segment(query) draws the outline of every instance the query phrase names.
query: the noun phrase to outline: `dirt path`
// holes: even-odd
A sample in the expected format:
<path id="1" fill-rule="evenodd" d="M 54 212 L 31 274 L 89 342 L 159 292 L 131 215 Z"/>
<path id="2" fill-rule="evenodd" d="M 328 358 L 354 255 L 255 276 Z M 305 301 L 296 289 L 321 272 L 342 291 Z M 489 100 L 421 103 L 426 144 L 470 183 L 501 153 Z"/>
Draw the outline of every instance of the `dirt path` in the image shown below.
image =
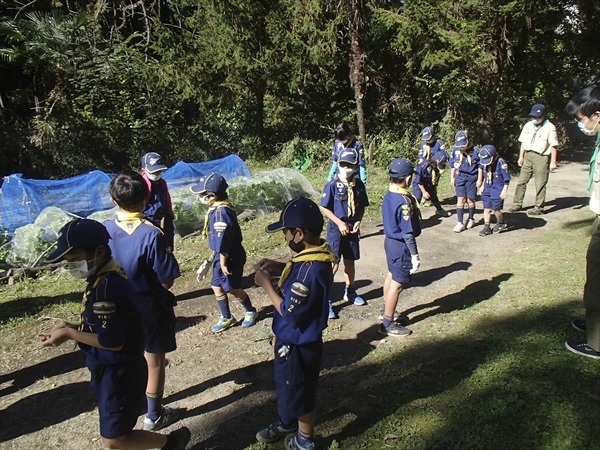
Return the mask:
<path id="1" fill-rule="evenodd" d="M 247 277 L 248 292 L 260 310 L 260 319 L 256 326 L 247 330 L 236 327 L 220 335 L 213 335 L 209 328 L 217 320 L 217 308 L 207 285 L 198 285 L 192 273 L 176 282 L 175 292 L 179 294 L 177 312 L 179 317 L 178 350 L 169 355 L 170 365 L 167 370 L 166 402 L 186 408 L 182 422 L 192 430 L 193 440 L 188 448 L 241 449 L 254 443 L 254 433 L 275 418 L 276 408 L 273 391 L 270 332 L 272 309 L 268 300 L 259 289 L 251 286 L 251 276 Z M 511 253 L 527 251 L 529 244 L 548 231 L 563 226 L 574 208 L 586 208 L 588 199 L 586 190 L 587 164 L 579 162 L 565 162 L 551 175 L 547 197 L 547 215 L 531 218 L 524 213 L 506 214 L 511 228 L 507 232 L 483 238 L 478 236 L 482 223 L 481 203 L 475 218 L 480 221 L 474 229 L 456 235 L 452 230 L 457 217 L 439 218 L 433 215 L 433 208 L 423 209 L 423 233 L 418 241 L 422 264 L 412 286 L 401 294 L 399 307 L 409 314 L 414 335 L 426 332 L 435 339 L 436 329 L 428 326 L 428 319 L 434 315 L 456 311 L 494 295 L 511 275 L 502 273 L 489 262 L 495 258 L 510 258 Z M 63 449 L 102 448 L 98 433 L 98 421 L 87 383 L 89 376 L 80 353 L 68 347 L 48 350 L 38 347 L 36 333 L 18 329 L 0 341 L 2 360 L 0 364 L 0 448 L 59 448 Z M 381 340 L 375 331 L 381 304 L 382 288 L 386 270 L 380 223 L 372 223 L 363 227 L 362 258 L 357 264 L 357 289 L 369 304 L 364 307 L 348 306 L 341 299 L 343 288 L 342 273 L 337 274 L 333 295 L 339 318 L 331 323 L 325 334 L 325 360 L 320 391 L 326 393 L 341 383 L 347 385 L 350 392 L 361 383 L 358 367 L 369 363 L 367 356 L 373 348 L 384 344 L 391 352 L 410 347 L 412 338 L 398 341 Z M 350 412 L 359 407 L 363 399 L 349 395 L 335 404 L 319 404 L 319 424 L 327 423 L 328 429 L 341 429 L 356 419 Z M 526 208 L 533 205 L 533 179 L 524 200 Z M 506 207 L 510 206 L 516 180 L 513 179 Z M 452 210 L 449 198 L 445 207 Z M 267 448 L 281 448 L 280 443 Z M 275 255 L 284 259 L 286 254 Z"/>

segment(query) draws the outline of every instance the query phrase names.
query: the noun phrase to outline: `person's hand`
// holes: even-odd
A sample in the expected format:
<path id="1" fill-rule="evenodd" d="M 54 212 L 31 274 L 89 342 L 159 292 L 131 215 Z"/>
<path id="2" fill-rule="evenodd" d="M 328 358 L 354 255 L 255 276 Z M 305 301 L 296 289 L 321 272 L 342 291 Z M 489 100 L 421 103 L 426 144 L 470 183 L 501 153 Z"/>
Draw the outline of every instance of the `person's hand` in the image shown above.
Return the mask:
<path id="1" fill-rule="evenodd" d="M 557 165 L 556 162 L 552 162 L 551 160 L 550 166 L 549 168 L 551 172 L 553 172 L 557 169 Z"/>
<path id="2" fill-rule="evenodd" d="M 451 187 L 455 188 L 455 179 L 453 176 L 450 181 L 451 183 Z"/>
<path id="3" fill-rule="evenodd" d="M 258 286 L 263 288 L 264 289 L 266 285 L 271 285 L 271 277 L 269 272 L 263 268 L 261 268 L 258 264 L 256 267 L 255 265 L 256 273 L 255 271 L 254 283 Z"/>
<path id="4" fill-rule="evenodd" d="M 233 274 L 231 273 L 226 265 L 221 265 L 221 269 L 223 273 L 227 276 L 229 276 Z"/>
<path id="5" fill-rule="evenodd" d="M 356 221 L 358 222 L 355 222 L 351 231 L 350 232 L 351 234 L 355 234 L 359 232 L 360 228 L 361 221 L 360 223 L 360 221 Z"/>
<path id="6" fill-rule="evenodd" d="M 348 235 L 350 231 L 348 226 L 345 222 L 341 222 L 338 226 L 339 229 L 342 236 L 346 236 Z"/>
<path id="7" fill-rule="evenodd" d="M 66 327 L 55 328 L 47 332 L 43 332 L 40 334 L 41 342 L 44 347 L 52 347 L 59 346 L 68 340 L 69 340 L 69 326 L 64 326 Z"/>
<path id="8" fill-rule="evenodd" d="M 505 200 L 507 197 L 507 190 L 505 189 L 503 189 L 500 194 L 500 198 L 503 200 Z"/>
<path id="9" fill-rule="evenodd" d="M 524 158 L 522 155 L 521 157 L 519 157 L 518 161 L 518 165 L 520 168 L 523 164 L 524 162 Z"/>
<path id="10" fill-rule="evenodd" d="M 480 196 L 484 191 L 485 187 L 485 184 L 483 183 L 479 184 L 478 182 L 478 186 L 477 186 L 480 192 Z"/>
<path id="11" fill-rule="evenodd" d="M 430 195 L 426 190 L 422 190 L 422 195 L 424 199 L 428 200 L 430 199 Z"/>
<path id="12" fill-rule="evenodd" d="M 477 180 L 477 184 L 476 182 L 477 188 L 480 188 L 483 192 L 483 181 L 481 180 Z"/>
<path id="13" fill-rule="evenodd" d="M 420 265 L 420 259 L 418 255 L 412 255 L 411 258 L 412 268 L 409 273 L 412 274 L 413 274 L 419 269 Z"/>

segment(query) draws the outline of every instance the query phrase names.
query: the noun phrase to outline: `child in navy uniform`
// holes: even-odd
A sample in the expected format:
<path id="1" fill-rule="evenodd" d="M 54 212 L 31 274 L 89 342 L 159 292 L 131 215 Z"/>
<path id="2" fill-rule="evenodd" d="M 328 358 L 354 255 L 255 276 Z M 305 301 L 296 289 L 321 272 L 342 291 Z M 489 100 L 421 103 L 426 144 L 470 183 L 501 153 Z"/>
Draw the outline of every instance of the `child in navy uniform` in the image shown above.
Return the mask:
<path id="1" fill-rule="evenodd" d="M 281 213 L 279 221 L 266 227 L 266 231 L 272 233 L 281 230 L 290 249 L 296 253 L 287 264 L 265 259 L 259 262 L 256 267 L 255 283 L 263 289 L 275 307 L 272 326 L 276 339 L 274 350 L 274 365 L 278 412 L 278 420 L 256 434 L 256 439 L 261 442 L 273 442 L 286 436 L 285 445 L 288 450 L 310 450 L 315 448 L 314 437 L 314 425 L 316 418 L 316 395 L 323 348 L 322 331 L 327 327 L 328 301 L 333 279 L 332 265 L 338 261 L 328 245 L 319 237 L 325 223 L 317 205 L 309 199 L 300 198 L 288 202 Z M 274 271 L 282 273 L 279 283 L 280 293 L 272 286 L 270 273 Z"/>
<path id="2" fill-rule="evenodd" d="M 423 199 L 430 201 L 432 205 L 436 208 L 436 214 L 445 217 L 452 216 L 449 211 L 444 210 L 437 196 L 437 187 L 439 180 L 441 171 L 444 170 L 448 161 L 448 155 L 446 151 L 442 149 L 432 154 L 427 158 L 423 158 L 419 163 L 415 171 L 413 182 L 413 195 L 419 203 Z"/>
<path id="3" fill-rule="evenodd" d="M 162 157 L 157 153 L 151 152 L 144 155 L 141 160 L 142 176 L 147 184 L 150 195 L 148 202 L 143 212 L 144 216 L 163 231 L 167 240 L 169 246 L 174 250 L 174 213 L 172 207 L 171 199 L 166 181 L 162 177 L 163 172 L 168 168 L 163 162 Z"/>
<path id="4" fill-rule="evenodd" d="M 416 241 L 421 231 L 419 222 L 420 216 L 418 201 L 408 192 L 414 168 L 411 162 L 403 158 L 397 158 L 391 162 L 388 171 L 390 179 L 389 191 L 385 195 L 382 202 L 382 211 L 383 225 L 385 237 L 384 246 L 388 270 L 383 289 L 384 299 L 384 311 L 382 323 L 379 329 L 380 333 L 388 336 L 401 337 L 407 336 L 411 333 L 409 329 L 393 321 L 399 294 L 410 280 L 410 275 L 417 271 L 420 266 L 420 261 Z"/>
<path id="5" fill-rule="evenodd" d="M 421 144 L 419 148 L 418 155 L 418 162 L 421 163 L 425 159 L 430 159 L 436 153 L 441 150 L 441 151 L 446 152 L 445 146 L 444 142 L 435 135 L 435 130 L 433 126 L 428 126 L 423 129 L 421 135 Z"/>
<path id="6" fill-rule="evenodd" d="M 337 163 L 339 155 L 347 148 L 353 148 L 358 153 L 358 163 L 359 177 L 365 186 L 366 185 L 367 175 L 366 164 L 364 156 L 364 147 L 361 141 L 357 140 L 347 123 L 343 122 L 335 127 L 335 139 L 332 151 L 331 159 L 333 160 L 327 181 L 331 181 L 338 171 Z"/>
<path id="7" fill-rule="evenodd" d="M 246 261 L 246 253 L 242 243 L 242 235 L 235 210 L 228 199 L 227 192 L 228 185 L 225 179 L 214 171 L 207 175 L 200 178 L 197 184 L 191 187 L 191 192 L 200 194 L 200 201 L 210 206 L 206 215 L 203 233 L 204 237 L 208 237 L 209 246 L 214 253 L 211 286 L 217 300 L 221 314 L 218 323 L 212 327 L 212 331 L 217 333 L 225 330 L 236 324 L 236 320 L 230 311 L 227 293 L 231 293 L 245 310 L 242 327 L 249 327 L 255 324 L 258 315 L 256 310 L 253 306 L 248 295 L 242 288 L 243 269 Z"/>
<path id="8" fill-rule="evenodd" d="M 359 239 L 360 224 L 366 207 L 369 203 L 364 184 L 361 180 L 355 177 L 355 172 L 358 165 L 358 155 L 355 149 L 347 148 L 338 155 L 338 174 L 329 182 L 325 186 L 320 208 L 323 213 L 329 220 L 326 239 L 336 257 L 343 258 L 346 287 L 343 300 L 359 305 L 366 305 L 364 299 L 358 295 L 354 287 L 355 275 L 355 261 L 360 258 Z M 330 301 L 329 318 L 336 318 Z M 334 276 L 340 266 L 336 264 L 333 269 Z"/>
<path id="9" fill-rule="evenodd" d="M 470 229 L 474 226 L 475 200 L 477 193 L 477 183 L 480 178 L 478 147 L 473 147 L 467 131 L 458 131 L 455 137 L 455 148 L 453 149 L 450 161 L 451 171 L 451 185 L 456 189 L 457 203 L 457 223 L 454 228 L 454 232 L 459 233 L 465 230 L 464 217 L 464 205 L 466 200 L 468 204 L 468 220 L 466 225 L 466 229 Z"/>
<path id="10" fill-rule="evenodd" d="M 144 394 L 147 380 L 147 366 L 143 356 L 144 347 L 142 326 L 139 315 L 131 301 L 131 294 L 125 273 L 112 257 L 109 242 L 110 237 L 105 227 L 97 221 L 86 219 L 78 219 L 65 225 L 60 231 L 56 250 L 46 258 L 48 262 L 67 261 L 67 269 L 75 278 L 86 279 L 88 283 L 83 299 L 81 322 L 77 324 L 61 323 L 50 331 L 41 333 L 42 346 L 59 346 L 68 340 L 74 340 L 86 356 L 86 365 L 91 373 L 90 386 L 100 415 L 100 432 L 104 445 L 109 448 L 154 448 L 183 450 L 190 439 L 190 431 L 184 427 L 167 435 L 139 430 L 133 430 L 145 400 Z"/>
<path id="11" fill-rule="evenodd" d="M 506 161 L 497 154 L 496 148 L 492 145 L 484 145 L 481 149 L 479 155 L 483 178 L 479 181 L 480 186 L 481 198 L 484 209 L 484 229 L 478 234 L 481 236 L 487 236 L 493 233 L 496 234 L 506 230 L 508 226 L 504 220 L 502 210 L 507 193 L 510 180 L 510 175 Z M 492 230 L 490 226 L 492 212 L 495 215 L 497 223 Z"/>
<path id="12" fill-rule="evenodd" d="M 165 354 L 176 349 L 175 327 L 176 319 L 174 310 L 175 296 L 170 291 L 175 279 L 180 276 L 180 271 L 164 233 L 143 216 L 149 192 L 146 183 L 140 174 L 127 170 L 116 175 L 110 182 L 109 189 L 112 200 L 120 209 L 115 220 L 103 222 L 112 237 L 110 244 L 113 256 L 119 265 L 125 270 L 133 295 L 133 303 L 140 313 L 145 336 L 145 356 L 148 366 L 148 380 L 146 392 L 147 402 L 147 414 L 144 420 L 144 429 L 154 431 L 164 428 L 177 420 L 181 412 L 179 408 L 162 406 L 162 401 L 165 382 Z"/>

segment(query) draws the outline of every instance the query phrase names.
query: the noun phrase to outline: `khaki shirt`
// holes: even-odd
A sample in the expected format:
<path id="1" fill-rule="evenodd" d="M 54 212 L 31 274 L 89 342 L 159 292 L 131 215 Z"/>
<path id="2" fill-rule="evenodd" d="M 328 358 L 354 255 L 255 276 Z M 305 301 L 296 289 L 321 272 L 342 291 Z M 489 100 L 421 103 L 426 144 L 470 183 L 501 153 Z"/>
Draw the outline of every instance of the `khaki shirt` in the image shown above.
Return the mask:
<path id="1" fill-rule="evenodd" d="M 559 144 L 557 139 L 556 128 L 549 120 L 544 120 L 541 125 L 535 125 L 533 121 L 527 122 L 524 126 L 519 137 L 518 141 L 522 143 L 525 151 L 533 151 L 542 155 L 550 155 L 550 147 L 557 147 Z"/>
<path id="2" fill-rule="evenodd" d="M 600 154 L 596 154 L 595 164 L 593 168 L 593 174 L 591 187 L 590 192 L 590 201 L 589 206 L 591 211 L 600 216 Z M 595 145 L 600 145 L 600 142 Z"/>

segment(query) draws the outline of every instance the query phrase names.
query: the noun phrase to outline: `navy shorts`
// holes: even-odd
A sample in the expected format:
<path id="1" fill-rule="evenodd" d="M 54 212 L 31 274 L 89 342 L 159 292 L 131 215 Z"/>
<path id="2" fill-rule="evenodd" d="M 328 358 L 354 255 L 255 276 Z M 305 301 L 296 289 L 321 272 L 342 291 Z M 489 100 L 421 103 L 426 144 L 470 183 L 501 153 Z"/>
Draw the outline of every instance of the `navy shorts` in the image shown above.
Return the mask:
<path id="1" fill-rule="evenodd" d="M 330 246 L 334 255 L 349 260 L 360 260 L 360 254 L 359 239 L 360 241 L 359 233 L 350 234 L 346 236 L 342 236 L 337 225 L 333 224 L 335 226 L 335 230 L 328 228 L 326 240 Z"/>
<path id="2" fill-rule="evenodd" d="M 424 186 L 425 190 L 429 193 L 430 197 L 430 201 L 435 205 L 440 203 L 437 194 L 437 187 L 431 184 L 425 184 Z M 413 195 L 420 203 L 423 197 L 423 193 L 418 185 L 413 185 Z"/>
<path id="3" fill-rule="evenodd" d="M 388 270 L 392 275 L 392 280 L 401 283 L 408 283 L 410 280 L 410 271 L 412 268 L 412 264 L 411 255 L 405 242 L 390 238 L 386 236 L 384 243 L 384 248 L 386 256 Z"/>
<path id="4" fill-rule="evenodd" d="M 482 204 L 485 209 L 490 209 L 493 211 L 502 211 L 504 204 L 504 200 L 500 198 L 500 191 L 496 191 L 486 187 L 481 195 Z"/>
<path id="5" fill-rule="evenodd" d="M 154 295 L 141 293 L 135 294 L 135 305 L 140 313 L 144 331 L 145 349 L 146 353 L 163 354 L 173 351 L 177 348 L 175 334 L 175 326 L 177 321 L 173 307 L 174 297 L 171 291 L 164 292 Z"/>
<path id="6" fill-rule="evenodd" d="M 298 418 L 316 409 L 317 388 L 322 357 L 323 343 L 321 339 L 320 341 L 300 345 L 290 344 L 277 340 L 274 349 L 274 373 L 279 417 L 286 423 L 292 423 Z M 290 345 L 290 351 L 285 360 L 278 355 L 278 351 L 282 345 Z"/>
<path id="7" fill-rule="evenodd" d="M 455 188 L 457 197 L 465 197 L 471 199 L 475 199 L 477 192 L 477 175 L 471 175 L 459 173 L 455 177 Z"/>
<path id="8" fill-rule="evenodd" d="M 229 292 L 234 289 L 242 289 L 243 271 L 245 261 L 241 262 L 232 262 L 228 261 L 227 266 L 228 270 L 233 274 L 228 276 L 223 273 L 220 263 L 218 253 L 215 257 L 215 261 L 213 265 L 213 269 L 211 281 L 211 286 L 220 286 L 225 292 Z"/>
<path id="9" fill-rule="evenodd" d="M 85 362 L 91 373 L 90 387 L 99 411 L 100 421 L 100 435 L 106 439 L 116 439 L 129 433 L 135 426 L 138 418 L 146 402 L 145 394 L 147 382 L 147 362 L 142 357 L 126 363 L 111 365 L 105 365 L 89 359 Z"/>

